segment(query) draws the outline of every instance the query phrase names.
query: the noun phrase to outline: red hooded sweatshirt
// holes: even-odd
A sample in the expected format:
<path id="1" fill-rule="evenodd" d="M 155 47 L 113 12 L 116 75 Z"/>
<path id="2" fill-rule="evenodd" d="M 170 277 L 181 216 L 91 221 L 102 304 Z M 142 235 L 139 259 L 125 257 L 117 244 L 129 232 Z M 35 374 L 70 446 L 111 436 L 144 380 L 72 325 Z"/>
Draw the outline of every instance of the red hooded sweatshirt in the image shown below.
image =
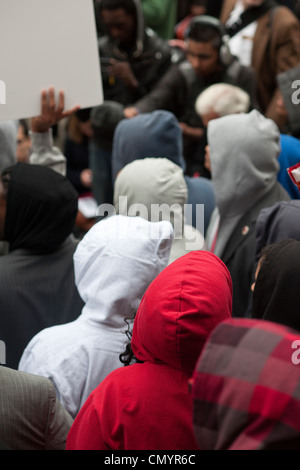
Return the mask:
<path id="1" fill-rule="evenodd" d="M 222 321 L 231 318 L 232 298 L 232 284 L 228 270 L 219 258 L 209 252 L 197 251 L 188 254 L 178 259 L 162 271 L 148 288 L 142 300 L 135 319 L 132 338 L 132 349 L 137 359 L 142 362 L 125 367 L 121 367 L 110 374 L 91 394 L 76 417 L 67 439 L 67 450 L 194 450 L 198 448 L 193 429 L 192 409 L 193 405 L 188 383 L 193 373 L 197 359 L 210 332 Z"/>

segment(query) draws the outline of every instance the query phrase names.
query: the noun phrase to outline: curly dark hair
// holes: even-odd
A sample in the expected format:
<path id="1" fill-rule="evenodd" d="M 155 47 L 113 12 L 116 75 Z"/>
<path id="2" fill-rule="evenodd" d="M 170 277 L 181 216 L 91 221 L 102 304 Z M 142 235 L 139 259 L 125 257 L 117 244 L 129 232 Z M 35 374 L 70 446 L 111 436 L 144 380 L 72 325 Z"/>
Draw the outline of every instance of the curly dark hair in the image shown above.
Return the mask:
<path id="1" fill-rule="evenodd" d="M 132 334 L 132 326 L 134 321 L 135 315 L 134 313 L 134 316 L 128 317 L 127 316 L 124 320 L 127 325 L 127 329 L 125 333 L 129 341 L 125 347 L 125 351 L 120 354 L 119 357 L 120 362 L 125 366 L 127 366 L 131 365 L 135 363 L 142 363 L 142 361 L 138 360 L 135 356 L 132 350 L 131 344 Z"/>

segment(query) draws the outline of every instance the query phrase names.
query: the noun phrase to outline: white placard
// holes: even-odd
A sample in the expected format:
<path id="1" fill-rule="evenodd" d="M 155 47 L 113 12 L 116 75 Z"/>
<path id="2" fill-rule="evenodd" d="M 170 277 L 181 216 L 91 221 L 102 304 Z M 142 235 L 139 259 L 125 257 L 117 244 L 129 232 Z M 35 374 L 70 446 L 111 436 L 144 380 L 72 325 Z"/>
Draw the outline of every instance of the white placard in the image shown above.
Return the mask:
<path id="1" fill-rule="evenodd" d="M 103 94 L 95 17 L 94 12 L 93 0 L 0 0 L 0 120 L 30 118 L 40 114 L 40 95 L 42 90 L 54 86 L 56 91 L 65 90 L 65 109 L 70 109 L 78 105 L 82 108 L 98 106 L 103 103 Z"/>

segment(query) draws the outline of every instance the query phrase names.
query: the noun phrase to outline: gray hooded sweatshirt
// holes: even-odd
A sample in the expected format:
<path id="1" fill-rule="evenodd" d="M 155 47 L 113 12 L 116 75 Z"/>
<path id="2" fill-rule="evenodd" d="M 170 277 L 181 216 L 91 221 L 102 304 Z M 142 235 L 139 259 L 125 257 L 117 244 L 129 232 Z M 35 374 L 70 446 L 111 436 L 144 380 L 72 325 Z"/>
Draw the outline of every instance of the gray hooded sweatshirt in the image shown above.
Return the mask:
<path id="1" fill-rule="evenodd" d="M 120 172 L 115 182 L 114 191 L 114 206 L 117 213 L 123 215 L 128 215 L 132 216 L 139 215 L 147 220 L 154 222 L 160 220 L 165 220 L 170 221 L 174 229 L 174 239 L 171 250 L 169 264 L 175 260 L 191 251 L 200 250 L 205 248 L 204 239 L 200 231 L 186 223 L 186 207 L 188 199 L 188 189 L 184 178 L 183 169 L 167 158 L 146 158 L 141 160 L 136 160 L 124 167 Z"/>
<path id="2" fill-rule="evenodd" d="M 256 110 L 246 114 L 239 114 L 227 116 L 211 121 L 208 126 L 208 141 L 210 148 L 210 158 L 213 186 L 214 186 L 217 208 L 213 215 L 208 230 L 207 239 L 208 247 L 212 248 L 213 234 L 213 227 L 218 225 L 218 234 L 214 251 L 216 255 L 221 257 L 231 236 L 242 217 L 252 208 L 256 206 L 262 199 L 273 191 L 278 190 L 278 196 L 275 196 L 275 200 L 288 200 L 289 196 L 279 184 L 277 178 L 279 167 L 278 159 L 280 152 L 280 135 L 277 125 L 271 120 L 266 118 Z M 219 224 L 215 222 L 219 216 Z"/>
<path id="3" fill-rule="evenodd" d="M 230 272 L 233 283 L 233 317 L 241 317 L 246 315 L 251 295 L 251 284 L 253 280 L 255 261 L 255 227 L 257 218 L 261 209 L 281 200 L 290 200 L 289 195 L 277 181 L 277 175 L 279 167 L 278 158 L 280 151 L 279 141 L 280 137 L 279 130 L 273 121 L 262 116 L 256 109 L 248 114 L 239 114 L 225 117 L 211 121 L 208 127 L 208 140 L 210 148 L 210 157 L 212 177 L 215 193 L 217 207 L 211 218 L 206 237 L 207 247 L 223 260 Z"/>

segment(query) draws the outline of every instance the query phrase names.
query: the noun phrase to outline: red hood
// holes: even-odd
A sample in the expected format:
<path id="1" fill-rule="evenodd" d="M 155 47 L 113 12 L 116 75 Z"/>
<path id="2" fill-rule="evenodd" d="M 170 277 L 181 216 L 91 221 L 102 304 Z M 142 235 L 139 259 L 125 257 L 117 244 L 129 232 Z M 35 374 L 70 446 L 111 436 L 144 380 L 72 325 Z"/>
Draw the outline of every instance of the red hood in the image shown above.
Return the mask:
<path id="1" fill-rule="evenodd" d="M 226 267 L 221 260 L 211 253 L 203 251 L 195 251 L 180 258 L 163 270 L 151 284 L 145 294 L 138 310 L 134 324 L 132 340 L 132 348 L 135 355 L 140 361 L 147 361 L 167 364 L 178 369 L 191 376 L 200 352 L 209 334 L 220 322 L 230 318 L 232 309 L 232 283 L 230 275 Z"/>

